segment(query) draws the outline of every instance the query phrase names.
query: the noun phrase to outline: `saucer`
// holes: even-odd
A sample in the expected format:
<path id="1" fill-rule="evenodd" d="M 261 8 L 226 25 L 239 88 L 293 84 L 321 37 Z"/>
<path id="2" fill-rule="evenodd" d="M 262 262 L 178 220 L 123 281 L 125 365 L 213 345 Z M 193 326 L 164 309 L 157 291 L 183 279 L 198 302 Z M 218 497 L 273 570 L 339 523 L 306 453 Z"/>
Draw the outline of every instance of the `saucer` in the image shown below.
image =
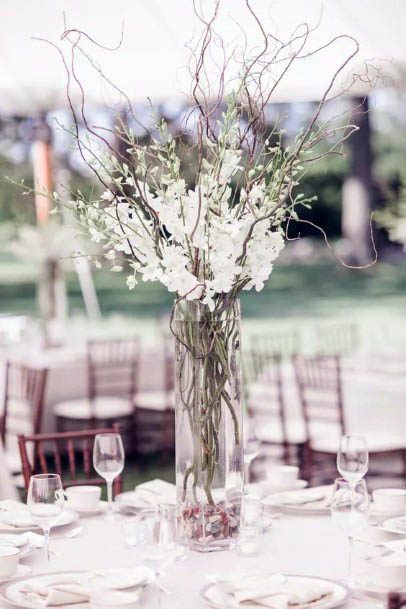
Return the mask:
<path id="1" fill-rule="evenodd" d="M 377 585 L 370 579 L 370 576 L 364 576 L 354 582 L 354 591 L 357 592 L 362 593 L 373 598 L 386 601 L 389 593 L 391 590 L 385 587 Z M 406 586 L 400 590 L 396 590 L 396 592 L 402 593 L 406 592 Z"/>
<path id="2" fill-rule="evenodd" d="M 305 488 L 308 486 L 308 482 L 306 480 L 298 479 L 295 483 L 289 486 L 283 486 L 271 482 L 266 480 L 257 483 L 253 483 L 246 485 L 247 490 L 251 493 L 259 495 L 262 498 L 271 494 L 276 493 L 295 490 L 300 490 Z"/>
<path id="3" fill-rule="evenodd" d="M 15 580 L 16 579 L 27 576 L 28 575 L 32 572 L 32 568 L 30 566 L 26 565 L 19 564 L 16 569 L 16 570 L 11 576 L 7 577 L 4 578 L 0 577 L 0 583 L 3 583 Z"/>
<path id="4" fill-rule="evenodd" d="M 107 507 L 107 502 L 103 501 L 100 501 L 97 506 L 93 508 L 89 508 L 81 506 L 78 506 L 71 501 L 67 501 L 67 506 L 82 516 L 93 516 L 98 515 L 106 511 Z"/>

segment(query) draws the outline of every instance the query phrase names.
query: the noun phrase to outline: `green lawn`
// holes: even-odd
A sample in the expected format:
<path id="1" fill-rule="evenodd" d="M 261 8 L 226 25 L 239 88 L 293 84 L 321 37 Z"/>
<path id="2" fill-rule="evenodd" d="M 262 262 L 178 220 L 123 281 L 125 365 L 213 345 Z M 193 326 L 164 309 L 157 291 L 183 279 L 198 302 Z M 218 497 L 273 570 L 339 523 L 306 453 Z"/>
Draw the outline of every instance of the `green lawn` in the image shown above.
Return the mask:
<path id="1" fill-rule="evenodd" d="M 372 316 L 382 317 L 403 315 L 406 304 L 406 269 L 404 265 L 377 264 L 372 268 L 361 270 L 348 270 L 335 261 L 317 262 L 313 264 L 287 264 L 282 261 L 275 269 L 267 286 L 261 293 L 244 292 L 242 296 L 243 317 L 248 320 L 264 318 L 271 318 L 283 321 L 296 319 L 300 320 L 336 317 L 366 318 Z M 138 320 L 152 319 L 169 310 L 173 297 L 157 284 L 139 284 L 134 291 L 128 291 L 123 276 L 104 270 L 93 272 L 103 314 L 107 316 L 116 313 Z M 24 266 L 4 253 L 0 258 L 0 313 L 36 314 L 35 293 L 35 270 Z M 83 311 L 83 303 L 78 283 L 74 273 L 69 273 L 68 278 L 69 306 L 72 313 Z"/>

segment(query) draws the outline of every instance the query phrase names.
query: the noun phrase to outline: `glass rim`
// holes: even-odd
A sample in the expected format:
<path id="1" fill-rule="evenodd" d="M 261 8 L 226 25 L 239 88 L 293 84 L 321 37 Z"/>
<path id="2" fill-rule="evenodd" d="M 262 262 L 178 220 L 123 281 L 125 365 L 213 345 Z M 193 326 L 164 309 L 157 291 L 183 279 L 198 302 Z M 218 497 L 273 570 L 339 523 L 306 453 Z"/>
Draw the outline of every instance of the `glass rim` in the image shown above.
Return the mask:
<path id="1" fill-rule="evenodd" d="M 95 439 L 101 437 L 120 437 L 121 439 L 121 434 L 113 431 L 114 432 L 108 433 L 108 432 L 97 434 L 95 435 Z"/>
<path id="2" fill-rule="evenodd" d="M 32 474 L 30 478 L 33 479 L 43 480 L 46 479 L 61 479 L 61 478 L 60 474 L 52 473 L 43 473 L 39 474 Z"/>

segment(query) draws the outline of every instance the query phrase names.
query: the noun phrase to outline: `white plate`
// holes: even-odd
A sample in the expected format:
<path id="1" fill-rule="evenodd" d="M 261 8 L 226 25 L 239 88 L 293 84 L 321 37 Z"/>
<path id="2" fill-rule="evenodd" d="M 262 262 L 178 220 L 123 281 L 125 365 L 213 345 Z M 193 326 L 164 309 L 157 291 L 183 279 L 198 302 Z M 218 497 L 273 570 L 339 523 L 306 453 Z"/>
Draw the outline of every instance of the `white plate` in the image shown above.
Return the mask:
<path id="1" fill-rule="evenodd" d="M 110 579 L 110 583 L 114 582 L 114 572 L 125 571 L 120 569 L 99 570 L 105 574 L 104 577 L 95 575 L 91 572 L 81 571 L 67 571 L 49 574 L 36 575 L 33 577 L 25 577 L 15 582 L 4 584 L 0 589 L 0 599 L 20 608 L 31 609 L 38 609 L 38 604 L 28 601 L 21 593 L 21 589 L 27 585 L 31 580 L 47 585 L 57 581 L 61 583 L 65 581 L 72 581 L 73 576 L 81 580 L 87 581 L 89 575 L 93 575 L 98 589 L 100 589 L 100 579 L 103 577 L 103 581 L 106 582 L 108 576 Z M 120 583 L 115 586 L 114 590 L 121 590 L 139 587 L 144 587 L 154 581 L 155 575 L 153 571 L 147 567 L 142 566 L 129 570 L 137 573 L 132 578 L 122 578 Z M 78 603 L 68 605 L 64 605 L 64 609 L 77 609 Z M 89 604 L 82 603 L 79 605 L 85 607 Z"/>
<path id="2" fill-rule="evenodd" d="M 4 531 L 16 533 L 16 534 L 31 531 L 36 531 L 41 530 L 39 526 L 35 524 L 22 526 L 17 526 L 4 522 L 0 522 L 0 532 L 3 528 Z M 64 509 L 61 514 L 53 525 L 53 528 L 67 525 L 72 523 L 78 520 L 79 516 L 77 513 L 69 509 Z"/>
<path id="3" fill-rule="evenodd" d="M 0 546 L 6 545 L 7 546 L 11 546 L 19 548 L 28 543 L 28 539 L 22 534 L 0 534 Z"/>
<path id="4" fill-rule="evenodd" d="M 17 568 L 13 575 L 9 577 L 5 578 L 0 578 L 0 584 L 4 584 L 3 583 L 12 581 L 19 578 L 28 576 L 32 571 L 32 569 L 30 566 L 18 564 Z"/>
<path id="5" fill-rule="evenodd" d="M 395 533 L 403 535 L 406 534 L 406 516 L 402 516 L 398 517 L 394 517 L 384 521 L 380 527 L 382 529 L 388 532 Z"/>
<path id="6" fill-rule="evenodd" d="M 320 499 L 301 504 L 289 503 L 285 503 L 285 501 L 290 498 L 283 493 L 267 496 L 262 501 L 265 506 L 276 508 L 282 512 L 290 514 L 302 514 L 313 515 L 330 514 L 330 507 L 328 497 L 328 491 L 319 493 L 315 491 L 315 497 L 320 495 Z M 305 491 L 306 494 L 311 491 Z"/>
<path id="7" fill-rule="evenodd" d="M 268 481 L 262 481 L 257 483 L 253 483 L 246 485 L 248 492 L 259 495 L 261 498 L 269 495 L 273 493 L 278 493 L 288 491 L 305 489 L 308 485 L 308 482 L 305 480 L 299 479 L 291 486 L 287 488 L 286 487 L 282 488 L 278 485 L 272 483 Z"/>
<path id="8" fill-rule="evenodd" d="M 97 507 L 93 508 L 86 508 L 78 506 L 69 501 L 67 503 L 67 507 L 71 510 L 78 513 L 81 516 L 93 516 L 98 515 L 105 512 L 107 508 L 107 502 L 103 501 L 100 501 Z"/>
<path id="9" fill-rule="evenodd" d="M 329 583 L 332 587 L 332 594 L 328 597 L 319 601 L 301 605 L 297 605 L 297 609 L 306 609 L 306 607 L 314 607 L 318 609 L 331 609 L 339 606 L 345 603 L 351 596 L 351 592 L 349 588 L 342 584 L 328 579 L 315 577 L 292 575 L 287 575 L 287 579 L 298 583 L 303 582 L 308 584 L 310 579 L 315 582 L 324 583 Z M 201 591 L 201 595 L 208 604 L 216 609 L 230 609 L 230 602 L 225 602 L 225 604 L 215 602 L 210 598 L 210 594 L 217 584 L 213 583 L 204 587 Z M 245 605 L 236 605 L 242 607 Z"/>
<path id="10" fill-rule="evenodd" d="M 154 510 L 154 506 L 146 504 L 145 500 L 139 499 L 134 491 L 128 491 L 120 494 L 116 496 L 115 501 L 119 506 L 119 507 L 129 511 Z"/>
<path id="11" fill-rule="evenodd" d="M 387 588 L 381 586 L 377 586 L 372 580 L 371 582 L 370 576 L 365 576 L 358 579 L 354 584 L 354 591 L 357 592 L 362 593 L 368 596 L 381 600 L 387 600 L 388 595 L 391 590 Z M 401 590 L 397 590 L 397 592 L 402 593 L 406 592 L 406 586 Z"/>

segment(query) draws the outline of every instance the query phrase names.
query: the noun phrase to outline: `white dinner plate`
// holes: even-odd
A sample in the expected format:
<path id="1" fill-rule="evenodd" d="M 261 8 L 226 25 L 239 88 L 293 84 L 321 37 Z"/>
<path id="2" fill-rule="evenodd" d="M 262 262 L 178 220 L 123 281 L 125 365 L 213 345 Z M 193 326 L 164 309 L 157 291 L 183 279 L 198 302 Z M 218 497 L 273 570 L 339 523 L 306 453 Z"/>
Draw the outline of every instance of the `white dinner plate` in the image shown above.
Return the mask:
<path id="1" fill-rule="evenodd" d="M 328 583 L 332 588 L 332 593 L 327 597 L 319 601 L 295 606 L 295 609 L 306 609 L 309 607 L 320 609 L 332 609 L 345 603 L 351 596 L 351 592 L 349 588 L 343 584 L 328 579 L 316 577 L 293 575 L 287 575 L 286 578 L 299 584 L 302 582 L 306 584 L 311 580 L 317 583 Z M 212 583 L 201 589 L 201 595 L 208 604 L 215 609 L 230 609 L 231 605 L 232 595 L 225 594 L 229 598 L 224 598 L 216 602 L 214 594 L 215 594 L 216 583 Z M 244 607 L 244 605 L 237 605 L 237 607 Z"/>
<path id="2" fill-rule="evenodd" d="M 0 521 L 0 533 L 3 529 L 4 532 L 12 532 L 17 534 L 32 531 L 36 531 L 41 530 L 39 526 L 35 524 L 19 526 L 7 523 L 6 519 L 5 514 L 2 514 L 3 521 Z M 69 509 L 64 509 L 60 515 L 57 520 L 53 525 L 53 528 L 58 527 L 65 526 L 74 522 L 78 520 L 79 516 L 77 512 Z M 21 522 L 26 522 L 26 520 L 29 515 L 24 513 L 24 521 Z"/>
<path id="3" fill-rule="evenodd" d="M 154 507 L 150 505 L 147 505 L 145 501 L 138 497 L 134 491 L 128 491 L 120 494 L 116 496 L 115 501 L 119 507 L 123 509 L 131 512 L 143 510 L 149 510 L 153 511 Z"/>
<path id="4" fill-rule="evenodd" d="M 303 496 L 308 498 L 308 502 L 304 503 L 289 503 L 291 492 L 274 494 L 265 497 L 262 501 L 265 506 L 276 508 L 282 512 L 289 514 L 317 515 L 328 514 L 330 513 L 330 503 L 327 490 L 325 491 L 315 491 L 313 496 L 318 498 L 310 502 L 311 495 L 309 491 L 304 491 Z"/>
<path id="5" fill-rule="evenodd" d="M 287 488 L 267 481 L 262 481 L 246 485 L 246 488 L 250 494 L 256 494 L 262 498 L 269 495 L 273 493 L 278 493 L 288 491 L 298 490 L 305 489 L 308 485 L 307 480 L 297 479 L 293 485 Z"/>
<path id="6" fill-rule="evenodd" d="M 110 585 L 110 590 L 125 590 L 138 588 L 142 588 L 154 581 L 155 575 L 152 569 L 144 566 L 140 566 L 132 569 L 112 569 L 100 570 L 99 573 L 104 575 L 97 575 L 98 571 L 91 572 L 81 571 L 69 571 L 25 577 L 14 582 L 9 582 L 1 586 L 0 591 L 0 599 L 12 605 L 26 609 L 38 609 L 39 605 L 26 599 L 21 593 L 21 589 L 31 581 L 45 585 L 49 585 L 55 582 L 61 583 L 70 582 L 76 577 L 84 582 L 89 581 L 90 586 L 95 585 L 99 591 L 101 588 L 101 582 L 103 582 L 103 589 L 107 589 L 107 581 Z M 64 609 L 77 609 L 78 603 L 73 604 L 64 605 Z M 132 572 L 132 576 L 125 577 L 125 571 Z M 117 574 L 120 570 L 121 574 L 120 581 L 118 581 Z M 80 606 L 87 607 L 88 603 L 81 603 Z"/>
<path id="7" fill-rule="evenodd" d="M 406 534 L 406 516 L 401 516 L 399 517 L 395 517 L 384 521 L 380 527 L 382 529 L 388 532 L 404 535 Z"/>

